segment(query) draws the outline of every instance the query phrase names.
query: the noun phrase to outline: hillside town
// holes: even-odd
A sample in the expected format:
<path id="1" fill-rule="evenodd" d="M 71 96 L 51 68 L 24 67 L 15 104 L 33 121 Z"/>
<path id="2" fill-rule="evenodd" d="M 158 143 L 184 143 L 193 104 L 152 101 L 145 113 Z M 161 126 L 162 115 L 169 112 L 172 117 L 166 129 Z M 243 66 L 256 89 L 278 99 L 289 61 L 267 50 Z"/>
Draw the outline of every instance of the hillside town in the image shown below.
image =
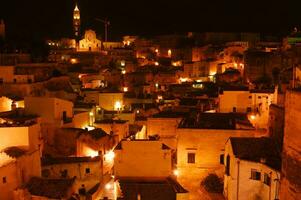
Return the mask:
<path id="1" fill-rule="evenodd" d="M 105 28 L 105 33 L 99 33 L 92 29 L 82 30 L 81 5 L 73 4 L 73 38 L 45 38 L 43 49 L 37 54 L 5 45 L 7 35 L 5 19 L 0 21 L 0 200 L 211 200 L 301 200 L 301 100 L 301 32 L 296 28 L 284 37 L 269 36 L 254 32 L 189 32 L 178 34 L 165 34 L 148 37 L 137 35 L 125 35 L 118 40 L 110 40 L 109 19 L 97 19 Z"/>

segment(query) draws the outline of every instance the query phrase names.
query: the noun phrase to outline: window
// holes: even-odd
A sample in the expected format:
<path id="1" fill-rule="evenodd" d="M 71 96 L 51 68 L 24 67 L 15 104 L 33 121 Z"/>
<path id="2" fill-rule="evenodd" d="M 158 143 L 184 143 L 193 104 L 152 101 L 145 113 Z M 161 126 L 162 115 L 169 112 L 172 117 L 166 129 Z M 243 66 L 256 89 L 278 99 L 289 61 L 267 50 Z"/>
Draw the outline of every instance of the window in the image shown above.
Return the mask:
<path id="1" fill-rule="evenodd" d="M 90 172 L 90 168 L 86 168 L 85 172 L 86 170 L 86 174 L 89 174 Z"/>
<path id="2" fill-rule="evenodd" d="M 220 157 L 220 164 L 222 164 L 223 166 L 224 162 L 224 154 L 221 154 Z"/>
<path id="3" fill-rule="evenodd" d="M 269 187 L 271 183 L 271 178 L 269 174 L 265 173 L 264 176 L 264 184 L 268 185 Z"/>
<path id="4" fill-rule="evenodd" d="M 256 180 L 261 180 L 261 173 L 258 171 L 254 169 L 252 169 L 251 172 L 251 179 Z"/>
<path id="5" fill-rule="evenodd" d="M 15 79 L 14 77 L 13 82 L 16 83 L 17 81 L 16 77 Z"/>
<path id="6" fill-rule="evenodd" d="M 233 107 L 233 112 L 236 112 L 237 111 L 236 107 Z"/>
<path id="7" fill-rule="evenodd" d="M 251 112 L 252 110 L 252 108 L 251 107 L 247 107 L 247 113 Z"/>
<path id="8" fill-rule="evenodd" d="M 261 99 L 261 96 L 258 96 L 258 99 Z"/>
<path id="9" fill-rule="evenodd" d="M 249 99 L 252 99 L 252 96 L 249 96 Z"/>
<path id="10" fill-rule="evenodd" d="M 61 171 L 60 170 L 61 176 L 61 178 L 67 178 L 68 176 L 68 170 L 66 169 Z"/>
<path id="11" fill-rule="evenodd" d="M 3 177 L 2 180 L 3 184 L 7 183 L 7 181 L 6 177 Z"/>
<path id="12" fill-rule="evenodd" d="M 0 78 L 0 84 L 3 84 L 4 81 L 3 78 Z"/>
<path id="13" fill-rule="evenodd" d="M 195 153 L 188 153 L 188 158 L 187 162 L 190 163 L 195 163 Z"/>
<path id="14" fill-rule="evenodd" d="M 225 170 L 225 174 L 228 176 L 230 176 L 230 157 L 231 156 L 227 155 L 226 162 Z"/>

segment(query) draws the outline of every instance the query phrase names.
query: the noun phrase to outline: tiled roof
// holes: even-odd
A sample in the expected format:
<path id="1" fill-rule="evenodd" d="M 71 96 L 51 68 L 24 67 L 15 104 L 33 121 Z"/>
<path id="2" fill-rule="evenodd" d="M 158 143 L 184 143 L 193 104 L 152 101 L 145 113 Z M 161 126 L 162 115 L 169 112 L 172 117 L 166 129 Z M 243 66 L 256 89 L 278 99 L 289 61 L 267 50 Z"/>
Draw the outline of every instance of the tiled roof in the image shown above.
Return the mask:
<path id="1" fill-rule="evenodd" d="M 85 131 L 82 133 L 90 135 L 92 138 L 97 140 L 108 135 L 104 130 L 100 128 L 96 128 L 96 129 L 88 131 Z"/>
<path id="2" fill-rule="evenodd" d="M 265 137 L 257 138 L 236 138 L 234 137 L 230 139 L 234 155 L 238 158 L 244 160 L 246 160 L 256 162 L 260 162 L 274 169 L 279 170 L 281 169 L 281 162 L 280 151 L 274 141 L 270 138 Z"/>

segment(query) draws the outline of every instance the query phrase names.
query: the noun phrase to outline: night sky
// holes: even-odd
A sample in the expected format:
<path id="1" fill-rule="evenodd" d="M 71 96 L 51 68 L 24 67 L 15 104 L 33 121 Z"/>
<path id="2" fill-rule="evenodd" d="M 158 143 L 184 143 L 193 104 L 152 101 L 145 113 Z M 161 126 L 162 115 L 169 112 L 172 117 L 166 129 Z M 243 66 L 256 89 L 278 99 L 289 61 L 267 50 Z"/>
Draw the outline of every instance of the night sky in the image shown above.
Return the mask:
<path id="1" fill-rule="evenodd" d="M 103 25 L 93 19 L 96 17 L 101 18 L 109 17 L 112 25 L 110 29 L 110 37 L 117 38 L 122 35 L 129 34 L 151 35 L 165 33 L 178 33 L 190 31 L 202 32 L 203 31 L 245 31 L 260 32 L 276 34 L 289 32 L 295 26 L 301 26 L 301 4 L 299 0 L 284 1 L 276 0 L 272 1 L 268 0 L 242 0 L 238 1 L 232 0 L 160 0 L 142 0 L 138 1 L 116 0 L 77 0 L 81 11 L 81 19 L 84 28 L 92 28 L 96 30 L 98 34 L 103 34 Z M 26 39 L 35 38 L 55 38 L 72 36 L 72 12 L 76 1 L 72 0 L 0 0 L 0 17 L 5 19 L 7 27 L 7 34 L 9 38 L 22 38 Z"/>

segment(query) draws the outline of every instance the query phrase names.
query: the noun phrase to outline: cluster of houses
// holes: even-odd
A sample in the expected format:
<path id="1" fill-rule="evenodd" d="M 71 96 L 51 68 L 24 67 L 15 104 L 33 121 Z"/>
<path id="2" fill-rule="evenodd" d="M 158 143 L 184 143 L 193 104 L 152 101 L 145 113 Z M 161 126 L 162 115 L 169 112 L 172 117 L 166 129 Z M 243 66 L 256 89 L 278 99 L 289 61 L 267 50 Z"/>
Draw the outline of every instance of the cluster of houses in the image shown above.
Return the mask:
<path id="1" fill-rule="evenodd" d="M 93 30 L 87 30 L 82 39 L 63 39 L 46 41 L 50 48 L 47 63 L 32 63 L 29 54 L 0 53 L 0 199 L 10 200 L 51 199 L 86 199 L 163 200 L 206 199 L 210 192 L 203 190 L 201 182 L 213 173 L 223 181 L 223 190 L 218 197 L 230 200 L 272 199 L 292 200 L 301 198 L 301 153 L 300 134 L 301 128 L 300 77 L 300 41 L 294 32 L 282 41 L 261 39 L 258 33 L 190 33 L 186 35 L 163 35 L 148 39 L 136 36 L 125 36 L 121 42 L 103 42 Z M 74 17 L 78 37 L 79 35 L 79 10 L 77 6 Z"/>

